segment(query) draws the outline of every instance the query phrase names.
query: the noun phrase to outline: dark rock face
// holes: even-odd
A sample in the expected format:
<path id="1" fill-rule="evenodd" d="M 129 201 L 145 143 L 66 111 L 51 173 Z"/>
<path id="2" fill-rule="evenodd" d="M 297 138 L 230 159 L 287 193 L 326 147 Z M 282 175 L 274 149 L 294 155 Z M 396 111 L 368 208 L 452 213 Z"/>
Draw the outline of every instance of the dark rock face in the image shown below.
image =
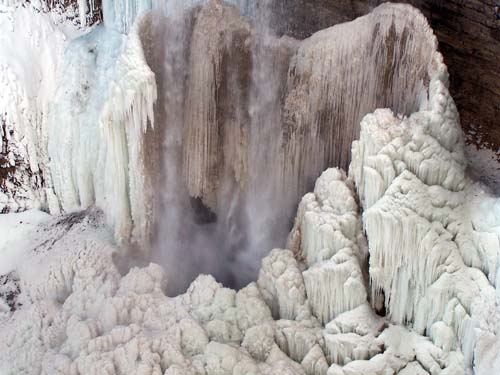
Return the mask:
<path id="1" fill-rule="evenodd" d="M 3 300 L 3 304 L 8 308 L 8 311 L 13 312 L 23 305 L 18 301 L 18 297 L 21 292 L 20 285 L 20 281 L 17 272 L 13 271 L 8 274 L 4 275 L 0 275 L 0 300 Z"/>
<path id="2" fill-rule="evenodd" d="M 428 19 L 439 41 L 441 50 L 450 73 L 450 90 L 461 115 L 462 125 L 465 131 L 474 126 L 492 149 L 500 148 L 500 66 L 500 20 L 495 14 L 495 3 L 499 0 L 401 0 L 400 2 L 409 3 L 420 9 Z M 351 20 L 370 11 L 384 1 L 376 0 L 276 0 L 274 8 L 279 34 L 285 34 L 300 38 L 304 38 L 317 31 L 335 24 Z"/>
<path id="3" fill-rule="evenodd" d="M 68 19 L 79 25 L 81 24 L 81 18 L 76 16 L 79 12 L 78 0 L 47 0 L 41 2 L 42 6 L 42 11 L 60 11 L 61 13 L 70 10 L 73 12 L 73 16 L 68 16 Z M 87 0 L 86 5 L 87 10 L 85 16 L 85 20 L 86 26 L 91 26 L 102 21 L 102 0 L 92 0 L 94 1 Z"/>

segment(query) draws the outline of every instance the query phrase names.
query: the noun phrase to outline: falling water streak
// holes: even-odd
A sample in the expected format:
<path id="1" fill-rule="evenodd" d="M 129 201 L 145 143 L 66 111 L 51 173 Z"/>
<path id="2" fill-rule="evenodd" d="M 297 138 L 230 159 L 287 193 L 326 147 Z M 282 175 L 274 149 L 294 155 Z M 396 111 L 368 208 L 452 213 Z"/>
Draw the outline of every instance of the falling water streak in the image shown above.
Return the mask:
<path id="1" fill-rule="evenodd" d="M 286 73 L 282 71 L 288 64 L 280 64 L 280 53 L 281 41 L 274 35 L 271 25 L 273 21 L 272 6 L 272 1 L 266 0 L 259 3 L 255 16 L 255 33 L 252 54 L 253 65 L 250 104 L 250 119 L 248 161 L 249 167 L 249 183 L 245 209 L 248 225 L 245 229 L 248 234 L 249 241 L 247 249 L 238 255 L 237 268 L 244 271 L 239 273 L 239 283 L 243 285 L 256 278 L 260 263 L 260 259 L 268 253 L 272 248 L 284 246 L 287 233 L 290 228 L 290 219 L 293 214 L 294 204 L 286 197 L 287 191 L 281 187 L 277 172 L 280 168 L 281 121 L 280 100 L 281 94 L 280 85 Z"/>
<path id="2" fill-rule="evenodd" d="M 225 172 L 219 176 L 220 191 L 216 194 L 222 199 L 216 199 L 217 203 L 214 207 L 207 207 L 201 199 L 190 196 L 186 183 L 190 177 L 183 177 L 183 170 L 197 168 L 211 160 L 207 154 L 191 165 L 189 155 L 191 149 L 189 141 L 189 128 L 185 126 L 198 111 L 193 109 L 192 105 L 201 105 L 202 115 L 205 109 L 204 104 L 214 93 L 209 86 L 204 98 L 199 98 L 197 84 L 207 82 L 206 78 L 197 80 L 195 76 L 189 76 L 189 72 L 193 73 L 202 64 L 193 54 L 197 53 L 196 46 L 192 46 L 197 19 L 200 10 L 177 2 L 169 2 L 164 10 L 168 15 L 167 26 L 163 40 L 165 52 L 165 63 L 156 69 L 159 79 L 163 83 L 159 90 L 164 93 L 160 100 L 163 104 L 157 114 L 165 130 L 163 171 L 164 175 L 161 191 L 160 212 L 158 216 L 157 234 L 154 243 L 152 260 L 163 264 L 170 278 L 168 292 L 174 294 L 183 291 L 189 283 L 200 273 L 210 273 L 227 285 L 235 285 L 235 275 L 239 272 L 233 266 L 234 256 L 240 249 L 245 247 L 246 233 L 242 223 L 244 219 L 241 214 L 242 192 L 232 178 Z M 238 100 L 237 87 L 230 90 L 234 100 Z M 207 142 L 206 138 L 195 142 Z M 236 105 L 237 109 L 244 106 Z M 214 84 L 213 78 L 209 83 Z"/>

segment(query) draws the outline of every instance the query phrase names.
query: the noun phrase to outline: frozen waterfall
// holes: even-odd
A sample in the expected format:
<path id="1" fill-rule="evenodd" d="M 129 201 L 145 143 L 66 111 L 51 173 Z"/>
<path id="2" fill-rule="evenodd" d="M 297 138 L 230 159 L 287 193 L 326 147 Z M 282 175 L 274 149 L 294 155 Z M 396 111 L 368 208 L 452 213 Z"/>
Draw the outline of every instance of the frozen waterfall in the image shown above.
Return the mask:
<path id="1" fill-rule="evenodd" d="M 424 16 L 412 6 L 386 3 L 354 21 L 324 29 L 303 40 L 275 34 L 271 0 L 165 0 L 103 0 L 101 6 L 95 1 L 79 0 L 64 7 L 53 2 L 28 2 L 0 1 L 0 259 L 0 326 L 6 340 L 0 340 L 0 373 L 55 374 L 244 374 L 339 375 L 364 374 L 490 374 L 500 367 L 499 285 L 500 249 L 500 205 L 498 199 L 468 176 L 458 112 L 448 90 L 448 73 L 433 32 Z"/>
<path id="2" fill-rule="evenodd" d="M 283 247 L 299 197 L 311 188 L 315 180 L 326 167 L 337 166 L 348 168 L 351 142 L 359 136 L 359 124 L 364 115 L 380 107 L 389 107 L 397 114 L 408 115 L 427 106 L 429 81 L 435 70 L 432 57 L 437 43 L 422 14 L 406 6 L 382 6 L 363 18 L 322 31 L 303 41 L 273 35 L 266 1 L 254 8 L 241 1 L 231 5 L 218 1 L 201 2 L 104 1 L 104 24 L 66 43 L 64 34 L 55 28 L 48 48 L 56 62 L 42 60 L 41 67 L 51 73 L 39 73 L 42 84 L 30 110 L 35 112 L 26 125 L 15 129 L 27 144 L 27 161 L 40 171 L 43 187 L 29 186 L 39 205 L 53 212 L 68 212 L 96 205 L 102 208 L 118 242 L 135 244 L 136 258 L 153 259 L 166 267 L 168 273 L 178 275 L 169 287 L 181 292 L 200 272 L 213 274 L 227 285 L 242 286 L 257 277 L 260 261 L 272 247 Z M 27 42 L 27 50 L 38 48 L 29 31 L 21 31 L 18 38 Z M 6 102 L 9 117 L 18 112 L 19 104 Z"/>

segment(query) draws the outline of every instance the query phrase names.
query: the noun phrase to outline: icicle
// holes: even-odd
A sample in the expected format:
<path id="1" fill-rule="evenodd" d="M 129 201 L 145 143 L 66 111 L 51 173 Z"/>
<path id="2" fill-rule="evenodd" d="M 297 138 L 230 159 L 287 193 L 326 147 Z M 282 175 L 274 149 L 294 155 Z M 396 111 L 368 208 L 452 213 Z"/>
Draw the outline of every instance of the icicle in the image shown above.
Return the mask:
<path id="1" fill-rule="evenodd" d="M 319 345 L 317 345 L 312 348 L 304 358 L 301 364 L 305 370 L 307 375 L 323 375 L 327 373 L 328 368 L 328 364 L 324 355 Z"/>
<path id="2" fill-rule="evenodd" d="M 148 18 L 144 18 L 136 23 L 127 40 L 124 51 L 116 64 L 116 81 L 110 85 L 109 98 L 103 108 L 99 119 L 103 132 L 107 153 L 104 172 L 106 189 L 105 197 L 97 197 L 98 201 L 104 202 L 111 211 L 110 216 L 115 228 L 116 239 L 127 240 L 133 228 L 133 237 L 137 239 L 144 238 L 148 231 L 150 212 L 150 204 L 148 200 L 152 193 L 151 188 L 147 183 L 145 160 L 146 144 L 144 138 L 149 125 L 154 128 L 154 113 L 153 106 L 157 97 L 155 76 L 147 64 L 144 54 L 140 33 Z"/>
<path id="3" fill-rule="evenodd" d="M 341 251 L 330 260 L 315 265 L 303 273 L 308 298 L 314 315 L 323 323 L 327 323 L 339 314 L 355 308 L 366 301 L 367 295 L 361 271 L 354 255 L 349 252 Z"/>
<path id="4" fill-rule="evenodd" d="M 87 13 L 89 13 L 89 11 L 87 1 L 89 0 L 78 0 L 78 5 L 79 17 L 80 25 L 83 27 L 87 26 Z"/>

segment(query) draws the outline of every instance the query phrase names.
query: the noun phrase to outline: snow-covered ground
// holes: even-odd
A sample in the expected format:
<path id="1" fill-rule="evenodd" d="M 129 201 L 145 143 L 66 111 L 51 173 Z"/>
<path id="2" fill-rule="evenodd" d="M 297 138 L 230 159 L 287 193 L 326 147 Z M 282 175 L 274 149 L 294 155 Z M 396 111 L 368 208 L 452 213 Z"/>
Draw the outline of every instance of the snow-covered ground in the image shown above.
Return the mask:
<path id="1" fill-rule="evenodd" d="M 0 275 L 6 274 L 17 268 L 22 263 L 25 258 L 29 257 L 30 253 L 33 249 L 32 241 L 39 224 L 46 221 L 51 217 L 46 213 L 35 210 L 29 210 L 21 213 L 13 214 L 6 214 L 0 215 L 0 254 L 1 258 L 0 267 Z"/>

